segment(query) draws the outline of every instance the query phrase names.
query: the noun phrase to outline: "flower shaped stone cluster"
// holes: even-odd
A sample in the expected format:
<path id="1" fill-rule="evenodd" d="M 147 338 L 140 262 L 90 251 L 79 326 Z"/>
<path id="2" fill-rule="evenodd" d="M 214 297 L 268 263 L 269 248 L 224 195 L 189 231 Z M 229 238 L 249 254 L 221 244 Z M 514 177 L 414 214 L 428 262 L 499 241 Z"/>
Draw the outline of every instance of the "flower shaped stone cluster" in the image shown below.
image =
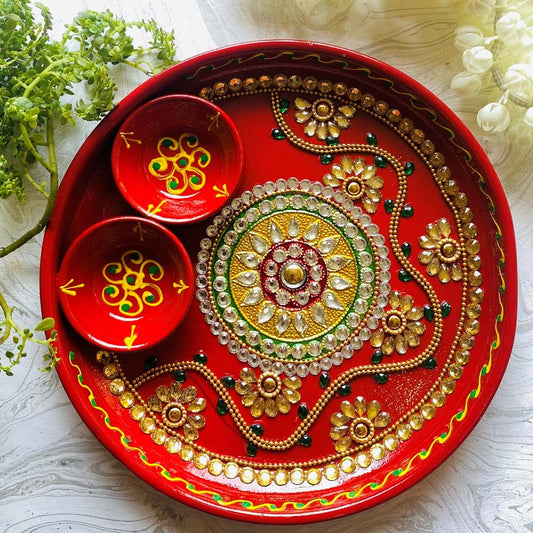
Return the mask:
<path id="1" fill-rule="evenodd" d="M 458 27 L 455 34 L 455 46 L 461 51 L 464 70 L 458 73 L 451 81 L 451 88 L 467 96 L 475 95 L 485 86 L 495 84 L 500 93 L 496 100 L 486 104 L 478 111 L 477 122 L 484 131 L 493 133 L 508 132 L 513 142 L 530 145 L 533 140 L 533 4 L 519 0 L 509 0 L 502 2 L 495 0 L 469 0 L 457 4 L 466 14 L 472 17 L 474 24 L 466 24 Z"/>

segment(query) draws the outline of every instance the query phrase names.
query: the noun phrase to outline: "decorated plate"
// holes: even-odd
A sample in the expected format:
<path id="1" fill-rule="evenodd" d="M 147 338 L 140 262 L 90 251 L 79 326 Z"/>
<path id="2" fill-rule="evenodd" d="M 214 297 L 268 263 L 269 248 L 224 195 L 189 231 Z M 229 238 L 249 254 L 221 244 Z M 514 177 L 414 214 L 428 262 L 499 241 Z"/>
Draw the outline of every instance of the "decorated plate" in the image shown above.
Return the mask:
<path id="1" fill-rule="evenodd" d="M 385 501 L 417 482 L 448 457 L 478 422 L 498 386 L 510 354 L 516 321 L 516 269 L 514 235 L 508 207 L 496 174 L 471 134 L 449 109 L 421 85 L 388 65 L 351 51 L 305 42 L 267 41 L 231 47 L 192 58 L 150 80 L 126 97 L 88 138 L 73 161 L 62 184 L 54 217 L 45 236 L 41 275 L 42 313 L 57 318 L 60 378 L 76 409 L 107 449 L 144 480 L 178 500 L 219 515 L 251 521 L 280 523 L 315 521 L 353 513 Z M 193 303 L 177 330 L 158 346 L 128 355 L 98 348 L 79 336 L 61 313 L 54 282 L 64 254 L 79 233 L 98 221 L 132 212 L 114 183 L 111 161 L 113 141 L 125 119 L 146 102 L 177 92 L 197 96 L 218 105 L 234 122 L 245 149 L 242 181 L 225 206 L 204 222 L 172 227 L 194 263 Z"/>

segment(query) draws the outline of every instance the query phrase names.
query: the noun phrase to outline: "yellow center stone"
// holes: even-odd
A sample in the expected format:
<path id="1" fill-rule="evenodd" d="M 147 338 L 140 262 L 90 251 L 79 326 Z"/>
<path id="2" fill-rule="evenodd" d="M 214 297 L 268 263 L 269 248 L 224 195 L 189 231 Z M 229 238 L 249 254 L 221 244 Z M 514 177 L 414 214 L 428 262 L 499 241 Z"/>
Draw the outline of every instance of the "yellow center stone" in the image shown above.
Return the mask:
<path id="1" fill-rule="evenodd" d="M 328 115 L 330 111 L 329 106 L 327 103 L 322 103 L 318 105 L 316 109 L 319 116 L 324 116 Z"/>
<path id="2" fill-rule="evenodd" d="M 369 433 L 369 429 L 367 425 L 361 422 L 361 423 L 356 424 L 354 428 L 354 436 L 359 439 L 363 439 L 367 437 Z"/>
<path id="3" fill-rule="evenodd" d="M 361 195 L 363 190 L 362 189 L 361 184 L 357 181 L 354 180 L 349 182 L 346 189 L 348 193 L 351 197 L 357 198 Z"/>
<path id="4" fill-rule="evenodd" d="M 449 258 L 453 256 L 454 256 L 456 249 L 455 251 L 455 246 L 451 243 L 446 243 L 441 247 L 441 252 L 443 256 Z"/>
<path id="5" fill-rule="evenodd" d="M 402 324 L 402 322 L 401 318 L 397 315 L 393 314 L 388 317 L 387 322 L 388 327 L 392 330 L 396 330 L 400 328 Z"/>
<path id="6" fill-rule="evenodd" d="M 303 266 L 295 261 L 284 266 L 281 272 L 281 280 L 283 284 L 287 287 L 292 289 L 299 288 L 303 286 L 305 282 L 307 277 L 306 272 Z"/>
<path id="7" fill-rule="evenodd" d="M 269 393 L 273 392 L 276 388 L 277 384 L 276 380 L 272 377 L 268 377 L 264 379 L 262 383 L 262 387 L 265 392 Z"/>
<path id="8" fill-rule="evenodd" d="M 172 408 L 168 410 L 167 415 L 168 419 L 172 422 L 178 422 L 182 419 L 183 414 L 180 408 L 178 407 L 172 407 Z"/>

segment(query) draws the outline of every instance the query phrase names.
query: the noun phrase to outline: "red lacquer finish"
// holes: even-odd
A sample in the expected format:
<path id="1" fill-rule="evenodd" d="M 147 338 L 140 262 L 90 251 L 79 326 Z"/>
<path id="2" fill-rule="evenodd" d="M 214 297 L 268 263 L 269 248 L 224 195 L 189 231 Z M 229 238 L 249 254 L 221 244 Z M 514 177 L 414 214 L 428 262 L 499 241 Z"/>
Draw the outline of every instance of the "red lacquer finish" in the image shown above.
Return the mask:
<path id="1" fill-rule="evenodd" d="M 511 215 L 497 175 L 474 137 L 446 105 L 414 80 L 390 66 L 356 52 L 311 42 L 267 41 L 230 47 L 194 57 L 154 77 L 127 96 L 97 127 L 74 158 L 61 185 L 55 211 L 44 238 L 41 274 L 42 315 L 56 318 L 60 364 L 57 372 L 75 408 L 103 445 L 139 477 L 179 501 L 225 517 L 264 523 L 302 523 L 344 516 L 384 502 L 421 480 L 446 459 L 474 428 L 495 393 L 510 357 L 516 322 L 516 253 Z M 168 137 L 178 141 L 180 132 L 150 129 L 171 120 L 168 115 L 141 116 L 158 98 L 180 94 L 211 97 L 217 109 L 233 123 L 244 152 L 242 177 L 215 208 L 179 221 L 158 219 L 182 242 L 196 272 L 188 290 L 196 296 L 177 329 L 156 346 L 116 355 L 115 362 L 96 361 L 95 328 L 89 324 L 85 338 L 62 311 L 61 287 L 75 285 L 78 274 L 62 274 L 76 238 L 95 223 L 135 213 L 125 198 L 137 185 L 128 180 L 142 167 L 141 192 L 155 209 L 161 201 L 147 194 L 147 179 L 180 188 L 151 174 L 147 166 L 160 173 L 173 156 L 158 161 L 157 144 Z M 124 396 L 116 362 L 151 410 Z M 290 343 L 291 354 L 269 355 L 268 334 Z M 258 396 L 278 402 L 272 416 L 251 405 Z M 247 336 L 234 323 L 235 314 L 257 324 L 257 332 Z M 161 246 L 146 251 L 164 263 L 175 255 Z M 312 333 L 332 355 L 313 357 Z M 189 134 L 203 142 L 205 131 L 191 121 Z M 225 184 L 207 176 L 199 193 Z M 128 176 L 114 173 L 125 154 Z M 284 380 L 303 366 L 301 382 Z M 223 149 L 207 148 L 213 165 Z M 330 338 L 320 329 L 329 319 L 333 324 Z M 100 247 L 113 253 L 126 243 Z M 141 220 L 158 217 L 150 208 Z M 234 145 L 238 173 L 239 140 Z M 144 159 L 128 159 L 136 149 Z M 361 161 L 347 165 L 344 155 Z M 244 401 L 248 389 L 259 393 Z M 134 125 L 139 112 L 143 129 Z M 343 438 L 347 450 L 342 461 Z"/>
<path id="2" fill-rule="evenodd" d="M 194 283 L 192 266 L 186 250 L 176 236 L 163 226 L 149 219 L 137 217 L 115 217 L 96 224 L 84 231 L 70 246 L 62 262 L 57 279 L 57 286 L 60 304 L 70 323 L 81 336 L 100 347 L 111 350 L 129 352 L 153 347 L 174 331 L 187 313 L 193 296 L 191 288 Z"/>
<path id="3" fill-rule="evenodd" d="M 240 180 L 243 158 L 241 141 L 234 124 L 224 111 L 212 103 L 190 95 L 170 95 L 150 101 L 131 114 L 120 127 L 113 146 L 112 155 L 112 169 L 118 188 L 133 207 L 145 215 L 166 223 L 189 223 L 205 219 L 220 209 L 233 194 Z"/>

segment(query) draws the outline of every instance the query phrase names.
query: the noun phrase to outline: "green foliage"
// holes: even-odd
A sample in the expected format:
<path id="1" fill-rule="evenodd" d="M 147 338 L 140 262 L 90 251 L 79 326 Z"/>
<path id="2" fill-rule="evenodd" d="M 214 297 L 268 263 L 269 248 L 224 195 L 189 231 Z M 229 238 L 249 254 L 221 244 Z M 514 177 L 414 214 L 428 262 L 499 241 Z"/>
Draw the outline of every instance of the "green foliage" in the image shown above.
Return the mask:
<path id="1" fill-rule="evenodd" d="M 43 4 L 26 0 L 0 0 L 0 200 L 14 196 L 21 201 L 25 198 L 25 186 L 32 186 L 47 198 L 47 205 L 41 218 L 35 226 L 12 243 L 0 248 L 0 257 L 4 257 L 24 244 L 44 228 L 53 210 L 59 180 L 55 149 L 54 133 L 58 124 L 74 124 L 77 117 L 91 121 L 100 120 L 113 106 L 117 87 L 112 75 L 113 66 L 123 64 L 152 75 L 174 63 L 174 33 L 162 30 L 154 20 L 127 22 L 108 11 L 103 12 L 87 11 L 80 13 L 66 28 L 61 40 L 53 40 L 50 34 L 53 22 L 50 10 Z M 8 340 L 12 331 L 16 332 L 16 351 L 6 351 L 4 355 L 12 363 L 23 357 L 26 342 L 34 339 L 32 332 L 25 333 L 13 323 L 10 309 L 0 293 L 1 313 L 5 320 L 0 323 L 0 345 Z M 137 47 L 130 33 L 131 29 L 147 31 L 149 42 L 148 48 Z M 47 182 L 37 182 L 32 176 L 37 165 L 43 167 L 49 177 Z M 71 96 L 84 89 L 87 98 L 78 100 L 73 106 Z M 37 327 L 38 331 L 48 329 L 46 320 Z M 55 356 L 51 350 L 48 361 L 55 362 Z M 0 371 L 11 372 L 5 369 L 12 367 L 0 365 Z"/>

